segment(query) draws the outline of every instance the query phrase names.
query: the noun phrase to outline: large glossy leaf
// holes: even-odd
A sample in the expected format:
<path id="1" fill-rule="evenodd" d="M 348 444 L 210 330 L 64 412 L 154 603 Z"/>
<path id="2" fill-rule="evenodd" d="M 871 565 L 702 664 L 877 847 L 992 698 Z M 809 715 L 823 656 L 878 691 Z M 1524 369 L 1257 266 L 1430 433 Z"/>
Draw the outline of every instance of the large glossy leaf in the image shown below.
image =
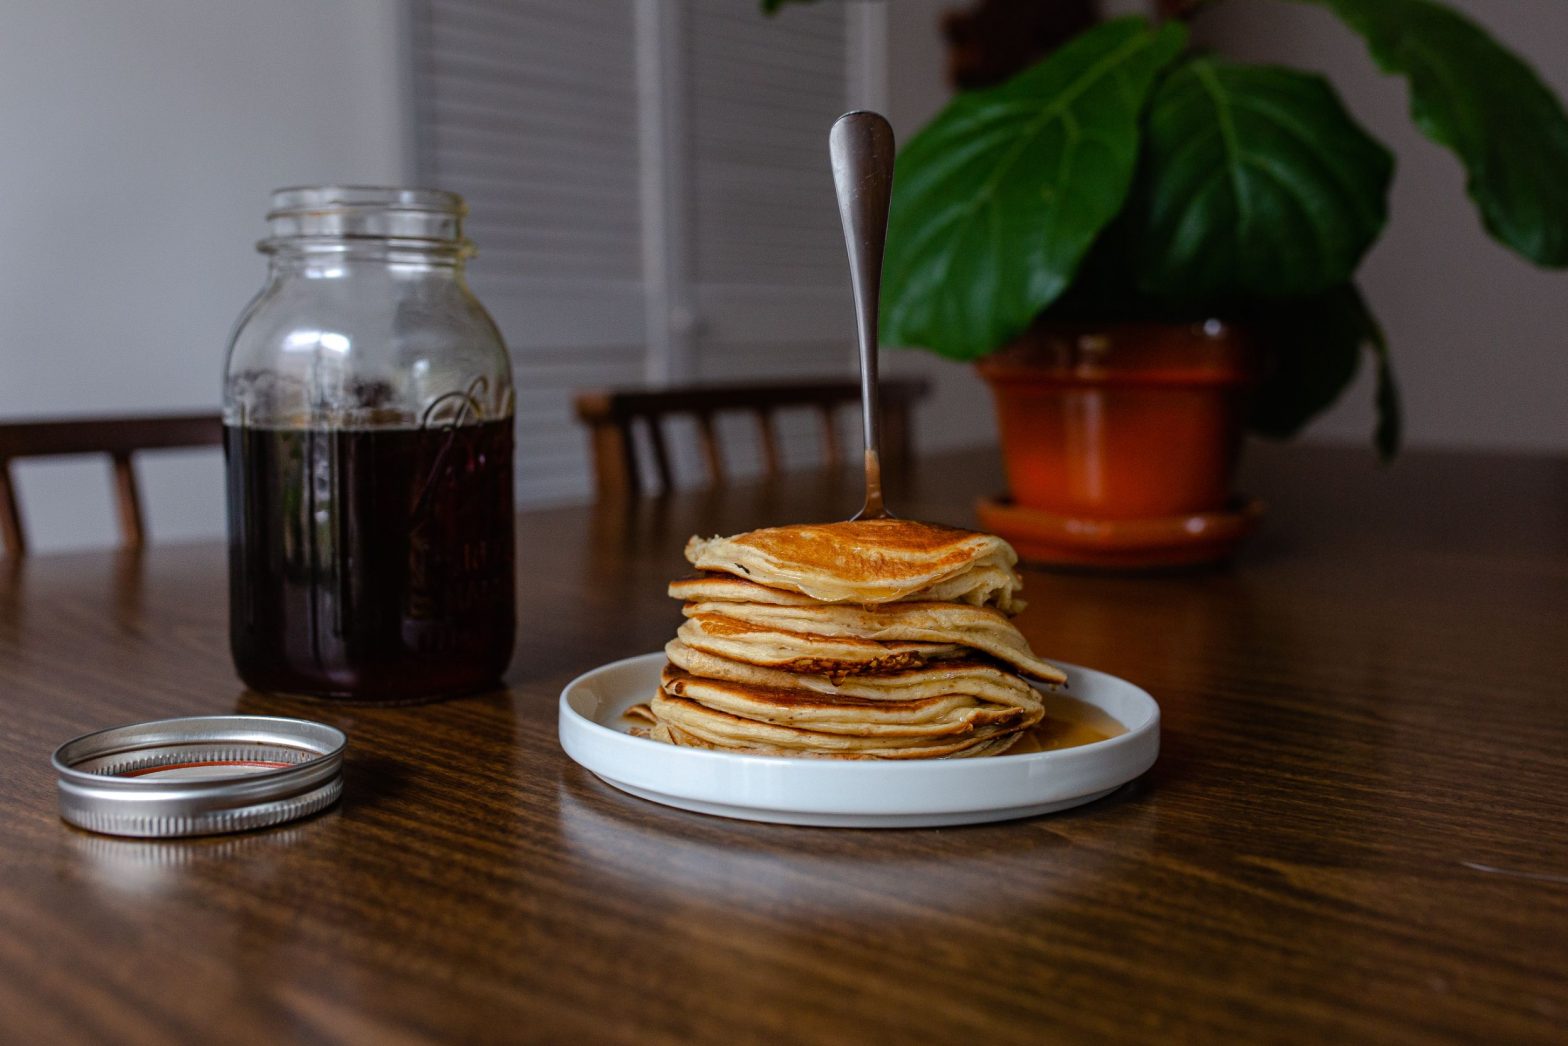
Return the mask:
<path id="1" fill-rule="evenodd" d="M 1185 29 L 1174 22 L 1157 28 L 1134 16 L 1093 28 L 1002 86 L 961 95 L 905 147 L 897 159 L 883 286 L 882 335 L 886 344 L 927 347 L 952 358 L 971 359 L 993 350 L 1021 331 L 1065 289 L 1097 233 L 1121 208 L 1136 165 L 1141 110 L 1154 77 L 1185 43 Z"/>
<path id="2" fill-rule="evenodd" d="M 1319 77 L 1282 68 L 1234 65 L 1206 56 L 1186 62 L 1157 87 L 1150 105 L 1144 170 L 1132 219 L 1139 232 L 1136 264 L 1140 286 L 1158 296 L 1195 305 L 1259 298 L 1290 298 L 1314 294 L 1347 281 L 1385 223 L 1392 162 L 1389 152 L 1357 126 L 1326 82 Z"/>
<path id="3" fill-rule="evenodd" d="M 1330 8 L 1367 40 L 1374 59 L 1384 71 L 1404 76 L 1409 83 L 1412 119 L 1428 138 L 1453 150 L 1467 169 L 1469 190 L 1491 235 L 1537 264 L 1568 266 L 1568 120 L 1560 103 L 1524 62 L 1460 14 L 1430 0 L 1305 0 Z"/>
<path id="4" fill-rule="evenodd" d="M 1376 370 L 1375 402 L 1378 419 L 1373 441 L 1386 461 L 1397 453 L 1401 437 L 1401 410 L 1383 332 L 1355 287 L 1349 283 L 1305 299 L 1271 305 L 1255 304 L 1248 321 L 1258 333 L 1270 367 L 1254 396 L 1250 427 L 1261 435 L 1285 439 L 1296 435 L 1312 418 L 1332 404 L 1356 376 L 1364 350 L 1370 353 Z"/>

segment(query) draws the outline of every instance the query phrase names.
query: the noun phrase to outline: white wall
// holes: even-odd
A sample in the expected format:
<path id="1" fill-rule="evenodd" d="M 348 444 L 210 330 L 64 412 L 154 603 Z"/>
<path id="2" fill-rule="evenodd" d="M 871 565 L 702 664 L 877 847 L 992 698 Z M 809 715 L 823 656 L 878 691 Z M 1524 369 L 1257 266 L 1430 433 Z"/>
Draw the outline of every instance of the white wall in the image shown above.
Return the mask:
<path id="1" fill-rule="evenodd" d="M 887 3 L 888 41 L 887 45 L 888 117 L 899 143 L 906 142 L 944 106 L 951 96 L 946 74 L 947 64 L 946 46 L 938 31 L 942 13 L 960 5 L 951 0 L 893 0 Z M 977 446 L 996 440 L 995 420 L 989 391 L 970 365 L 947 361 L 922 350 L 899 350 L 883 353 L 882 370 L 889 375 L 920 374 L 931 380 L 933 396 L 919 411 L 916 445 L 923 450 Z"/>
<path id="2" fill-rule="evenodd" d="M 1332 79 L 1359 120 L 1398 155 L 1389 227 L 1361 270 L 1362 285 L 1388 332 L 1404 392 L 1409 443 L 1416 445 L 1568 450 L 1568 272 L 1537 270 L 1487 238 L 1464 191 L 1462 170 L 1449 153 L 1422 138 L 1409 122 L 1404 82 L 1377 74 L 1361 41 L 1320 8 L 1274 0 L 1236 0 L 1214 4 L 1197 25 L 1200 40 L 1237 59 L 1274 62 L 1323 72 Z M 890 117 L 901 140 L 907 140 L 949 97 L 937 19 L 954 0 L 898 0 L 890 5 Z M 1457 0 L 1459 5 L 1534 65 L 1561 97 L 1568 96 L 1568 5 L 1559 0 Z M 926 444 L 976 442 L 993 431 L 988 402 L 969 368 L 924 360 L 910 364 L 938 378 L 937 408 L 927 413 Z M 1371 392 L 1365 379 L 1308 431 L 1318 441 L 1367 443 L 1372 423 Z M 1138 5 L 1124 0 L 1112 6 L 1123 12 Z"/>
<path id="3" fill-rule="evenodd" d="M 397 53 L 399 4 L 391 0 L 268 0 L 252 3 L 170 0 L 105 3 L 88 0 L 9 0 L 0 39 L 0 285 L 0 418 L 217 408 L 225 342 L 235 317 L 263 282 L 264 263 L 252 246 L 262 235 L 269 189 L 298 183 L 401 181 L 406 153 Z M 114 541 L 106 464 L 78 461 L 15 465 L 31 540 L 39 551 Z M 223 531 L 221 457 L 214 452 L 145 455 L 141 462 L 150 526 L 157 541 L 216 536 Z"/>
<path id="4" fill-rule="evenodd" d="M 224 345 L 233 319 L 261 283 L 264 265 L 251 246 L 261 236 L 268 189 L 294 183 L 403 181 L 408 152 L 398 37 L 399 0 L 267 0 L 263 3 L 157 0 L 113 5 L 82 0 L 11 0 L 0 39 L 0 295 L 0 418 L 216 407 Z M 1199 26 L 1205 38 L 1232 54 L 1322 69 L 1338 83 L 1355 113 L 1400 155 L 1389 231 L 1364 268 L 1365 284 L 1394 341 L 1413 443 L 1566 449 L 1563 393 L 1568 387 L 1568 275 L 1535 271 L 1486 239 L 1465 197 L 1458 164 L 1409 128 L 1403 85 L 1374 73 L 1359 42 L 1320 10 L 1271 0 L 1218 4 Z M 901 140 L 908 140 L 948 99 L 939 17 L 958 0 L 897 0 L 886 9 L 888 113 Z M 32 538 L 40 551 L 114 541 L 104 463 L 27 463 L 16 467 Z M 222 533 L 221 463 L 212 451 L 146 456 L 141 466 L 155 540 L 211 537 Z M 989 395 L 971 369 L 911 350 L 887 354 L 885 372 L 929 374 L 937 393 L 923 413 L 920 440 L 926 448 L 972 445 L 995 438 Z M 1561 94 L 1568 90 L 1568 7 L 1559 0 L 1462 0 L 1495 33 L 1530 57 Z M 1311 431 L 1314 439 L 1362 441 L 1370 424 L 1367 389 L 1356 389 Z"/>
<path id="5" fill-rule="evenodd" d="M 1419 445 L 1568 450 L 1568 271 L 1541 271 L 1488 239 L 1464 190 L 1462 169 L 1451 154 L 1421 137 L 1409 122 L 1404 82 L 1377 73 L 1361 41 L 1320 8 L 1269 0 L 1215 4 L 1197 25 L 1202 39 L 1230 56 L 1318 70 L 1330 77 L 1357 118 L 1398 155 L 1389 226 L 1361 269 L 1361 282 L 1388 335 L 1405 398 L 1408 442 Z M 1559 0 L 1450 0 L 1532 64 L 1561 99 L 1568 96 L 1568 5 Z M 1372 426 L 1371 390 L 1365 379 L 1312 429 L 1315 438 L 1363 441 Z"/>

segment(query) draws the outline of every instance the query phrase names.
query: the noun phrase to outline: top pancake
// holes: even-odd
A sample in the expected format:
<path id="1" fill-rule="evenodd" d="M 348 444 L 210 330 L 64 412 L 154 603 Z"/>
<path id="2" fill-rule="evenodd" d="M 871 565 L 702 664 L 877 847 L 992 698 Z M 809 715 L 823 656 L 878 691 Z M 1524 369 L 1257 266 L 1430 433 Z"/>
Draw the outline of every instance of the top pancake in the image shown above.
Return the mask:
<path id="1" fill-rule="evenodd" d="M 1010 615 L 1021 612 L 1028 604 L 1008 592 L 1016 591 L 1012 568 L 999 565 L 974 568 L 962 575 L 920 590 L 896 602 L 957 602 L 975 606 L 992 606 Z M 670 582 L 667 592 L 671 597 L 685 601 L 715 601 L 760 603 L 781 606 L 818 606 L 823 602 L 800 592 L 770 587 L 729 574 L 706 572 Z"/>
<path id="2" fill-rule="evenodd" d="M 730 537 L 692 538 L 685 548 L 686 559 L 699 569 L 733 575 L 771 588 L 800 593 L 820 602 L 877 604 L 910 599 L 947 600 L 1014 611 L 1021 582 L 1013 568 L 1017 558 L 1010 545 L 996 536 L 916 521 L 883 519 L 767 528 Z"/>

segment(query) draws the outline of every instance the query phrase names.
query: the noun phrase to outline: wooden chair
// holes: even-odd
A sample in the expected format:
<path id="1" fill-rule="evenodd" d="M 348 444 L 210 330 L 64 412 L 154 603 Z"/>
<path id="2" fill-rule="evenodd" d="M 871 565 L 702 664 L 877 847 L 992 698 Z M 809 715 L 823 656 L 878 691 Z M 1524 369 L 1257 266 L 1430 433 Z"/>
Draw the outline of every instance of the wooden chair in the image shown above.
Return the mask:
<path id="1" fill-rule="evenodd" d="M 124 547 L 140 548 L 146 537 L 132 454 L 141 450 L 222 445 L 224 431 L 218 414 L 184 414 L 164 416 L 135 416 L 0 423 L 0 538 L 7 553 L 18 558 L 26 552 L 26 541 L 16 489 L 11 476 L 10 461 L 21 458 L 92 454 L 108 454 L 112 463 L 120 533 Z"/>
<path id="2" fill-rule="evenodd" d="M 714 423 L 718 414 L 738 412 L 753 415 L 759 435 L 764 476 L 772 478 L 782 472 L 782 458 L 773 416 L 782 409 L 804 408 L 814 411 L 819 419 L 825 467 L 836 468 L 846 463 L 835 413 L 842 408 L 859 408 L 860 390 L 857 380 L 828 379 L 803 383 L 687 386 L 661 389 L 622 389 L 579 392 L 575 401 L 578 418 L 589 426 L 597 489 L 601 497 L 634 496 L 644 492 L 635 426 L 639 419 L 646 428 L 658 494 L 671 492 L 675 484 L 664 424 L 669 417 L 683 416 L 695 419 L 707 481 L 714 486 L 725 481 L 725 460 Z M 892 468 L 909 455 L 912 406 L 928 392 L 928 383 L 922 379 L 883 380 L 880 387 L 883 456 Z"/>

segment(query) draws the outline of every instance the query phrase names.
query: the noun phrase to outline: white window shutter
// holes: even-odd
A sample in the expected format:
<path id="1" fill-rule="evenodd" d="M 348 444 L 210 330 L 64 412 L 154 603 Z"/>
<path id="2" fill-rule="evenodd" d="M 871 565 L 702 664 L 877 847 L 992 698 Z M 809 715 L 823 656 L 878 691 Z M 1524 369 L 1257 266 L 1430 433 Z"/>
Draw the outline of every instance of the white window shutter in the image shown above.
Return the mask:
<path id="1" fill-rule="evenodd" d="M 418 165 L 423 182 L 463 193 L 471 205 L 470 234 L 480 248 L 470 282 L 497 320 L 513 353 L 518 407 L 519 499 L 530 504 L 587 497 L 591 486 L 585 436 L 572 414 L 571 393 L 582 387 L 661 381 L 720 381 L 849 374 L 853 367 L 852 305 L 827 156 L 827 129 L 848 105 L 855 6 L 831 3 L 790 8 L 774 19 L 762 16 L 753 0 L 417 0 L 413 32 Z M 779 418 L 787 461 L 809 460 L 817 450 L 811 418 Z M 724 427 L 741 470 L 756 464 L 754 435 L 740 425 Z"/>
<path id="2" fill-rule="evenodd" d="M 688 7 L 689 146 L 693 334 L 689 375 L 707 381 L 847 375 L 854 371 L 853 308 L 848 289 L 848 272 L 828 159 L 827 138 L 831 123 L 849 107 L 847 6 L 836 2 L 787 8 L 773 18 L 758 16 L 756 4 L 718 0 L 694 0 Z M 820 453 L 816 418 L 801 412 L 777 420 L 786 463 L 811 461 Z M 754 429 L 737 418 L 725 431 L 741 473 L 761 465 Z"/>

